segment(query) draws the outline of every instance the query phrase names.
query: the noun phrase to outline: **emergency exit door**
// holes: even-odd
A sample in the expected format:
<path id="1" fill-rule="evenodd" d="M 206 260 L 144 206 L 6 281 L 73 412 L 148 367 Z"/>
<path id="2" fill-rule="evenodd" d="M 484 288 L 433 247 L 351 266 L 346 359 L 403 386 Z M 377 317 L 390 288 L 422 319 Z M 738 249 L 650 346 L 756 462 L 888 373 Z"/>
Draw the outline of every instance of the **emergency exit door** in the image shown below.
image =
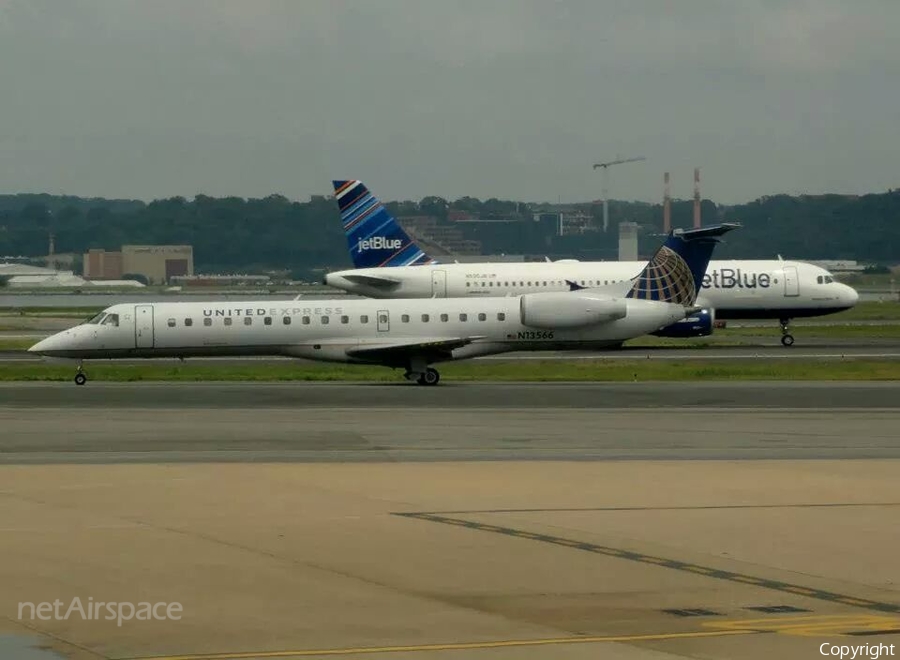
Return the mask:
<path id="1" fill-rule="evenodd" d="M 388 310 L 381 310 L 377 312 L 377 332 L 389 332 L 390 329 L 389 312 Z"/>
<path id="2" fill-rule="evenodd" d="M 153 309 L 153 305 L 135 305 L 135 344 L 136 348 L 153 348 L 154 344 Z"/>

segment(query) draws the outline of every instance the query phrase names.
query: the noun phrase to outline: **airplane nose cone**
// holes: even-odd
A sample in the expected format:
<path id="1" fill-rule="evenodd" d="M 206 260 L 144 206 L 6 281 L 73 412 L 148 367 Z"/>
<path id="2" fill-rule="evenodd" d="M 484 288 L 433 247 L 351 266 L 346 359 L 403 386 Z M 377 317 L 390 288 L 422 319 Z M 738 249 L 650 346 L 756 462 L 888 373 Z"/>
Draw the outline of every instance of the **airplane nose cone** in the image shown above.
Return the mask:
<path id="1" fill-rule="evenodd" d="M 48 346 L 49 341 L 49 337 L 40 341 L 27 349 L 27 352 L 41 354 Z"/>
<path id="2" fill-rule="evenodd" d="M 851 307 L 856 305 L 859 299 L 859 295 L 857 291 L 850 286 L 844 285 L 844 289 L 842 297 L 845 303 L 846 304 Z"/>

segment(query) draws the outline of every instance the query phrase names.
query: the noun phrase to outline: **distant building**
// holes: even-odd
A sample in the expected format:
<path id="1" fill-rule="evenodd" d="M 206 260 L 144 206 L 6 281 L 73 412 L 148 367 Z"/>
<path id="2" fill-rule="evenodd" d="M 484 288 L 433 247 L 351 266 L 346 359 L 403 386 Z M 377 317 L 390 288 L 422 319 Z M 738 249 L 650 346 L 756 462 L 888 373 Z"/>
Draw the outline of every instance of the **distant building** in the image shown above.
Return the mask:
<path id="1" fill-rule="evenodd" d="M 88 281 L 68 270 L 58 270 L 14 263 L 0 263 L 0 277 L 5 278 L 7 287 L 25 289 L 56 288 L 79 288 L 95 286 L 112 287 L 140 287 L 144 285 L 135 281 L 102 280 L 95 282 Z"/>
<path id="2" fill-rule="evenodd" d="M 619 261 L 638 261 L 638 225 L 633 222 L 619 222 Z"/>
<path id="3" fill-rule="evenodd" d="M 110 252 L 100 249 L 91 249 L 83 256 L 84 278 L 99 280 L 121 279 L 125 274 L 138 274 L 144 276 L 150 284 L 164 284 L 175 276 L 194 276 L 193 250 L 191 245 L 123 245 L 120 252 Z"/>
<path id="4" fill-rule="evenodd" d="M 170 279 L 169 283 L 173 285 L 186 286 L 265 286 L 271 284 L 272 277 L 266 275 L 226 274 L 220 275 L 207 275 L 175 276 Z"/>

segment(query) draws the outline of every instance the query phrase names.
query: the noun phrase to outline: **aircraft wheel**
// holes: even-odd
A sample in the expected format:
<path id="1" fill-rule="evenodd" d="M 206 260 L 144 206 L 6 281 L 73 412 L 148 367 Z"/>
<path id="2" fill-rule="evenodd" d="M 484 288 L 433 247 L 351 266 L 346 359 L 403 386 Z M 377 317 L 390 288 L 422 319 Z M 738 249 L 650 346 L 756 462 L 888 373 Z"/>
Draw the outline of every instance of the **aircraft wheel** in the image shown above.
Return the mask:
<path id="1" fill-rule="evenodd" d="M 439 372 L 435 369 L 429 368 L 418 378 L 417 382 L 422 385 L 431 386 L 437 385 L 440 379 Z"/>
<path id="2" fill-rule="evenodd" d="M 79 372 L 74 376 L 74 381 L 76 385 L 81 386 L 85 384 L 87 380 L 86 374 Z"/>
<path id="3" fill-rule="evenodd" d="M 794 336 L 790 334 L 786 334 L 781 337 L 781 343 L 786 347 L 791 347 L 794 343 Z"/>

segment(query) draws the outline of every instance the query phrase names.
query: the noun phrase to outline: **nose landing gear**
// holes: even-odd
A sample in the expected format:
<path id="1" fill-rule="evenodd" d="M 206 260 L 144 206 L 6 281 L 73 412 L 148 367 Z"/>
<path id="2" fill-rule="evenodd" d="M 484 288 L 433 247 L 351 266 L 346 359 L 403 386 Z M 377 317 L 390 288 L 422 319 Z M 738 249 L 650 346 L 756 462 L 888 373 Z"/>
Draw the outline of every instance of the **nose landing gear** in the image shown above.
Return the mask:
<path id="1" fill-rule="evenodd" d="M 784 347 L 791 347 L 794 343 L 794 337 L 790 332 L 789 323 L 789 319 L 781 319 L 780 321 L 782 334 L 781 341 Z"/>
<path id="2" fill-rule="evenodd" d="M 75 384 L 79 386 L 83 385 L 87 382 L 87 378 L 83 371 L 83 367 L 81 363 L 79 363 L 74 380 Z"/>

